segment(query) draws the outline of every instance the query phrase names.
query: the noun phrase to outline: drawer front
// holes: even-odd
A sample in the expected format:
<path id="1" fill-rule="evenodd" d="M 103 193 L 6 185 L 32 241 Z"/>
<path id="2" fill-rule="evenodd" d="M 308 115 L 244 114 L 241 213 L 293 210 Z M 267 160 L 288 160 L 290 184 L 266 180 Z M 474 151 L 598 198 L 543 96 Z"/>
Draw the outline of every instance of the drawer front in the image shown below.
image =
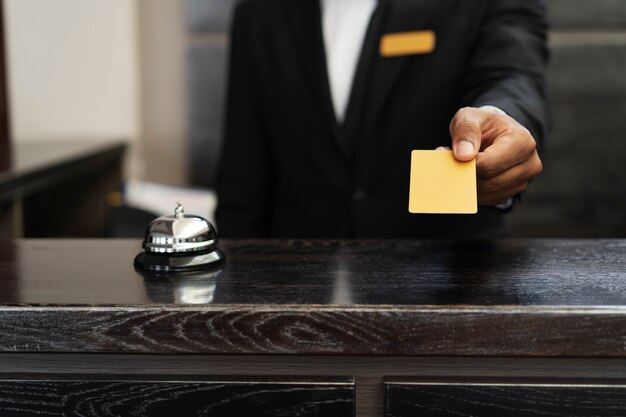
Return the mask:
<path id="1" fill-rule="evenodd" d="M 565 417 L 590 416 L 626 416 L 626 385 L 527 383 L 462 383 L 394 381 L 385 380 L 385 417 L 412 417 L 416 416 L 431 417 L 460 417 L 464 416 L 481 417 L 532 417 L 561 416 Z"/>
<path id="2" fill-rule="evenodd" d="M 71 417 L 86 416 L 139 416 L 143 417 L 158 416 L 209 416 L 213 417 L 254 416 L 354 417 L 354 382 L 350 380 L 325 379 L 300 381 L 296 380 L 250 379 L 177 380 L 173 378 L 158 380 L 126 379 L 122 377 L 111 379 L 27 379 L 13 378 L 0 381 L 0 417 L 57 416 Z"/>

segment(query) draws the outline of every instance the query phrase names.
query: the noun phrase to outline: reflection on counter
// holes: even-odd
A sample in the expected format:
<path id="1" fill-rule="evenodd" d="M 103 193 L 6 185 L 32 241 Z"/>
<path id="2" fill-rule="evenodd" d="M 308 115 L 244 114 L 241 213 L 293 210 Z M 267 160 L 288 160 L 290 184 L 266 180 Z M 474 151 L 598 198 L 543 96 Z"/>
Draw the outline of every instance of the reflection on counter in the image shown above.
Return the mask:
<path id="1" fill-rule="evenodd" d="M 143 276 L 146 292 L 150 300 L 156 303 L 175 304 L 213 304 L 217 280 L 222 271 L 218 270 L 192 273 L 179 273 L 175 275 L 163 275 L 144 272 L 137 270 Z"/>

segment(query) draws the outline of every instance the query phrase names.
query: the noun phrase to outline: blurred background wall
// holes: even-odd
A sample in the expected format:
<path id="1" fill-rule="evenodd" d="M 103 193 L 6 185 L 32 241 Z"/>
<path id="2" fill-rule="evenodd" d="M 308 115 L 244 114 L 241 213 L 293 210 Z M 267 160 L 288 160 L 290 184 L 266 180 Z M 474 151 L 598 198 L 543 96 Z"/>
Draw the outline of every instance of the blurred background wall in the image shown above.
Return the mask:
<path id="1" fill-rule="evenodd" d="M 188 176 L 186 164 L 185 49 L 184 0 L 4 0 L 12 137 L 15 142 L 74 140 L 127 140 L 130 146 L 125 170 L 127 178 L 138 178 L 173 184 L 186 184 Z"/>
<path id="2" fill-rule="evenodd" d="M 125 0 L 96 1 L 70 0 L 51 1 L 31 0 L 4 0 L 4 8 L 6 53 L 8 74 L 12 140 L 16 142 L 79 140 L 125 139 L 134 145 L 139 136 L 138 69 L 138 45 L 136 33 L 137 9 L 134 2 Z"/>
<path id="3" fill-rule="evenodd" d="M 92 137 L 125 138 L 130 144 L 125 173 L 126 178 L 176 185 L 212 187 L 216 159 L 219 151 L 228 48 L 228 24 L 234 0 L 5 0 L 12 128 L 14 142 L 76 136 L 88 141 Z M 548 76 L 552 119 L 552 129 L 543 153 L 545 171 L 531 186 L 523 201 L 509 217 L 514 236 L 572 236 L 581 237 L 626 236 L 626 180 L 623 160 L 626 152 L 626 0 L 548 0 L 551 29 L 550 40 L 552 60 Z"/>
<path id="4" fill-rule="evenodd" d="M 552 115 L 552 128 L 543 154 L 544 172 L 532 185 L 521 204 L 510 217 L 515 236 L 552 236 L 593 237 L 626 236 L 626 0 L 548 0 L 551 28 L 550 41 L 552 56 L 548 77 L 550 107 Z"/>

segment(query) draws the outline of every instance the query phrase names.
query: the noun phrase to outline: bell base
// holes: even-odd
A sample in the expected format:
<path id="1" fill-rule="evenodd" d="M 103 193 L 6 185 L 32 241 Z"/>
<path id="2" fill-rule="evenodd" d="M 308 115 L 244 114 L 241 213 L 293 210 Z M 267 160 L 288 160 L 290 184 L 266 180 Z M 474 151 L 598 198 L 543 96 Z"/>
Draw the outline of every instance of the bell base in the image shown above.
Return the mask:
<path id="1" fill-rule="evenodd" d="M 221 267 L 224 263 L 225 258 L 223 254 L 218 248 L 212 250 L 185 255 L 154 254 L 147 252 L 140 253 L 135 257 L 134 264 L 135 268 L 156 272 L 182 272 L 215 269 Z"/>

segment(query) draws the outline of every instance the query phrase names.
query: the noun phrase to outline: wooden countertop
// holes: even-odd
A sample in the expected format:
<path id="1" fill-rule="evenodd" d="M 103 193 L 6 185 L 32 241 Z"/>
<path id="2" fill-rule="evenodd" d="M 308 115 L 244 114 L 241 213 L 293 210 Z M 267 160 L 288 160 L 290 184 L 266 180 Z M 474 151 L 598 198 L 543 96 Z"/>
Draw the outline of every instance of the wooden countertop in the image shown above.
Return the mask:
<path id="1" fill-rule="evenodd" d="M 140 250 L 140 240 L 17 240 L 0 242 L 0 352 L 66 352 L 359 355 L 626 357 L 626 240 L 504 240 L 477 242 L 391 241 L 224 240 L 220 245 L 228 258 L 222 271 L 203 274 L 165 277 L 142 276 L 133 269 L 132 260 Z"/>

